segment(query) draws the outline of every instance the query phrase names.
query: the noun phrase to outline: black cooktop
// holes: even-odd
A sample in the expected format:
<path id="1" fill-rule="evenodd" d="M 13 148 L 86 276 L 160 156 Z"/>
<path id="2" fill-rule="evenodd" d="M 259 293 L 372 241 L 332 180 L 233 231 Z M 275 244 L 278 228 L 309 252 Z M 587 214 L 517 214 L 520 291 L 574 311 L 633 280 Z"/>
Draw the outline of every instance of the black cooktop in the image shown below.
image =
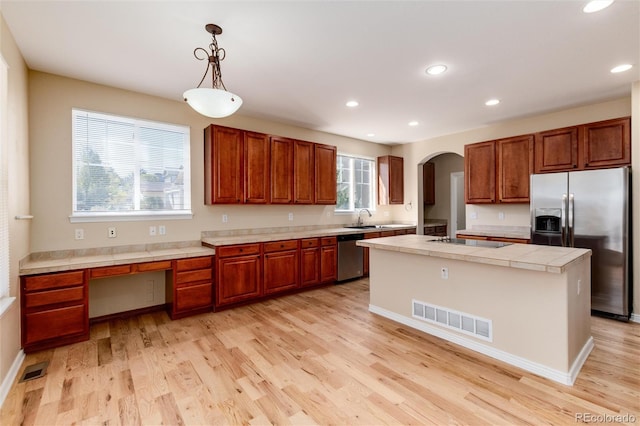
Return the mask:
<path id="1" fill-rule="evenodd" d="M 511 243 L 493 241 L 479 240 L 468 239 L 454 238 L 441 238 L 443 239 L 433 240 L 434 242 L 438 242 L 452 244 L 472 246 L 490 248 L 498 248 L 506 246 L 511 245 Z"/>

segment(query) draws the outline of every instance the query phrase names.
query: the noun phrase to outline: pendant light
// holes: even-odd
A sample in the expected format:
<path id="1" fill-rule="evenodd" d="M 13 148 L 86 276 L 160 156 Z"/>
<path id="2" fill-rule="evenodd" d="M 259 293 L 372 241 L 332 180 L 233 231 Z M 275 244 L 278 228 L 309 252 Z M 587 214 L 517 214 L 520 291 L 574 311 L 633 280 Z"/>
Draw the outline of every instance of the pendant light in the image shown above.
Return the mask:
<path id="1" fill-rule="evenodd" d="M 196 48 L 193 55 L 199 60 L 208 60 L 207 68 L 200 82 L 196 88 L 190 89 L 184 92 L 183 97 L 186 102 L 197 112 L 208 117 L 215 118 L 221 118 L 229 116 L 236 112 L 242 104 L 242 99 L 238 96 L 228 91 L 223 83 L 221 74 L 220 63 L 225 57 L 226 53 L 224 49 L 218 47 L 216 36 L 222 34 L 222 28 L 214 24 L 207 24 L 204 29 L 212 35 L 212 41 L 209 47 L 211 54 L 203 48 Z M 212 71 L 212 88 L 202 88 L 200 87 L 206 77 L 210 67 Z M 204 57 L 199 56 L 199 53 L 204 53 Z"/>

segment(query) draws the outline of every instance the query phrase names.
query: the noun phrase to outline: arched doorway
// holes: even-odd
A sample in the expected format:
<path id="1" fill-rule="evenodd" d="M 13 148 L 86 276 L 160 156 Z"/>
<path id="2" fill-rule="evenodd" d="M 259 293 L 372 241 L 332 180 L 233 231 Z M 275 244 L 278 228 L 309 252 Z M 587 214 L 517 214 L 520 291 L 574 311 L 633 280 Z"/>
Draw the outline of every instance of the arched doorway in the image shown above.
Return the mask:
<path id="1" fill-rule="evenodd" d="M 454 237 L 456 230 L 465 229 L 464 179 L 464 158 L 458 154 L 449 152 L 438 153 L 426 158 L 418 166 L 419 209 L 417 222 L 426 225 L 437 223 L 445 223 L 447 227 L 447 235 Z M 424 226 L 418 226 L 418 234 L 424 234 Z"/>

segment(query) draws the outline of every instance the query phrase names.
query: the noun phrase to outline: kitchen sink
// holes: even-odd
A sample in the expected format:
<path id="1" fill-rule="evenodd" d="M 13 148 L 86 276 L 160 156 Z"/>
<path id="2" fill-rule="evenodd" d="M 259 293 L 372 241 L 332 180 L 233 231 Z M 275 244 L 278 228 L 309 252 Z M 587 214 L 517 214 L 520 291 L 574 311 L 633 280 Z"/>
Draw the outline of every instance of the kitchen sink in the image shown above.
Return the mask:
<path id="1" fill-rule="evenodd" d="M 365 229 L 380 228 L 384 227 L 381 225 L 355 225 L 351 226 L 345 226 L 345 228 L 354 229 Z"/>

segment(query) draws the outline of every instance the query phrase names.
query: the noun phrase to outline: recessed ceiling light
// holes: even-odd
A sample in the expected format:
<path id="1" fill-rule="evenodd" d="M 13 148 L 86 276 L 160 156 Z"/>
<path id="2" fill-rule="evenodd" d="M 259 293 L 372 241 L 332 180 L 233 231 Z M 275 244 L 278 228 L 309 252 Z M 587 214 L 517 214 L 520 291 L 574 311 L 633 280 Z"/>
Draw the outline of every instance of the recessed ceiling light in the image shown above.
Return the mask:
<path id="1" fill-rule="evenodd" d="M 368 132 L 367 137 L 375 137 L 375 133 L 369 133 Z"/>
<path id="2" fill-rule="evenodd" d="M 426 69 L 426 73 L 432 75 L 436 75 L 444 73 L 447 69 L 448 68 L 444 65 L 440 64 L 439 65 L 435 65 L 431 66 Z"/>
<path id="3" fill-rule="evenodd" d="M 630 64 L 622 64 L 615 67 L 610 70 L 611 73 L 618 73 L 626 71 L 632 68 L 632 65 Z"/>
<path id="4" fill-rule="evenodd" d="M 353 100 L 349 101 L 346 104 L 347 107 L 356 107 L 360 104 L 357 101 Z"/>
<path id="5" fill-rule="evenodd" d="M 416 126 L 420 123 L 417 121 L 411 121 L 407 124 L 410 126 Z"/>
<path id="6" fill-rule="evenodd" d="M 491 99 L 487 101 L 486 100 L 485 105 L 490 106 L 494 106 L 499 104 L 500 102 L 500 100 L 498 99 Z"/>
<path id="7" fill-rule="evenodd" d="M 612 4 L 614 0 L 593 0 L 586 4 L 582 11 L 585 13 L 591 13 L 599 11 L 604 9 Z"/>

